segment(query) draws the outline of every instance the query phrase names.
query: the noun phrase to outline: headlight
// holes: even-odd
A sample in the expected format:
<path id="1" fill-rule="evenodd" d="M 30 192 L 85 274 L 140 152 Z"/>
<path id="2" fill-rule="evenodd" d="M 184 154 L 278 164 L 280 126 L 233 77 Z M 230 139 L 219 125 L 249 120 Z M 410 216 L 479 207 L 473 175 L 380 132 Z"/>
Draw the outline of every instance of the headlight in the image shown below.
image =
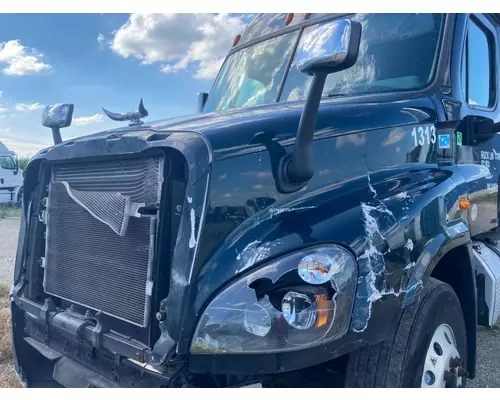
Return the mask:
<path id="1" fill-rule="evenodd" d="M 225 353 L 261 353 L 289 351 L 315 346 L 342 336 L 347 332 L 355 294 L 357 275 L 356 261 L 348 249 L 335 245 L 322 245 L 299 251 L 285 256 L 252 272 L 231 284 L 218 295 L 205 310 L 199 321 L 191 346 L 191 353 L 196 354 Z"/>

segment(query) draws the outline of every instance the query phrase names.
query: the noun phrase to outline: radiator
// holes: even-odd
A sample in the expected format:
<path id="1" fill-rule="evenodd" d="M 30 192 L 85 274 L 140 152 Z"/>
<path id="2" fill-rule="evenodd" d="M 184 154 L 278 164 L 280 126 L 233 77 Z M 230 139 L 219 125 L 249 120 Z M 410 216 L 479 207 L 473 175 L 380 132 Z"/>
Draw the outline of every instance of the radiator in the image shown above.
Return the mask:
<path id="1" fill-rule="evenodd" d="M 159 158 L 125 160 L 68 164 L 53 167 L 47 204 L 46 225 L 46 244 L 44 280 L 44 289 L 46 293 L 143 327 L 148 325 L 151 299 L 154 244 L 157 216 L 140 216 L 136 211 L 141 205 L 159 203 L 163 173 L 163 161 Z"/>

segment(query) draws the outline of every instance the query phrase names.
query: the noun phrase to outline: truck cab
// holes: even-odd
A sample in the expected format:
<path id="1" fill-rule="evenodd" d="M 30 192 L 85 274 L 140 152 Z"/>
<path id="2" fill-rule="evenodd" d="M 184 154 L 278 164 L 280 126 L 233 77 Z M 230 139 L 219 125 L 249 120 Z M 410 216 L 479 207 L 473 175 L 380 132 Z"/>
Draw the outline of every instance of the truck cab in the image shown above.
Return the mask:
<path id="1" fill-rule="evenodd" d="M 22 197 L 22 193 L 23 177 L 18 165 L 16 154 L 9 150 L 4 144 L 0 142 L 0 204 L 15 204 L 20 202 Z"/>
<path id="2" fill-rule="evenodd" d="M 498 194 L 500 150 L 499 97 L 499 14 L 258 14 L 235 39 L 209 94 L 199 94 L 196 114 L 148 124 L 141 120 L 147 113 L 142 101 L 137 111 L 121 115 L 106 112 L 113 119 L 131 122 L 128 126 L 62 142 L 59 128 L 70 125 L 73 105 L 51 105 L 44 111 L 44 125 L 53 128 L 55 145 L 35 155 L 26 169 L 18 253 L 10 299 L 16 369 L 25 386 L 108 387 L 242 387 L 246 386 L 463 387 L 475 374 L 477 325 L 494 326 L 500 313 L 500 246 L 498 242 Z"/>

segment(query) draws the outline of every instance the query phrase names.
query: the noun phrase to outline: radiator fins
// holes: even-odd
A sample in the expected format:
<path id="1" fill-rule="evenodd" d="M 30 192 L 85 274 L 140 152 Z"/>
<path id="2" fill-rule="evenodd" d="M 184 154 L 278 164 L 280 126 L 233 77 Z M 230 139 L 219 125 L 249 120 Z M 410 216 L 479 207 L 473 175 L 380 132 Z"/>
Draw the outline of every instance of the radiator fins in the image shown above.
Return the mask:
<path id="1" fill-rule="evenodd" d="M 154 237 L 157 217 L 126 218 L 127 202 L 152 204 L 159 202 L 162 177 L 161 158 L 142 159 L 54 166 L 50 185 L 47 212 L 47 228 L 44 285 L 46 293 L 112 316 L 140 326 L 147 326 L 149 318 Z"/>

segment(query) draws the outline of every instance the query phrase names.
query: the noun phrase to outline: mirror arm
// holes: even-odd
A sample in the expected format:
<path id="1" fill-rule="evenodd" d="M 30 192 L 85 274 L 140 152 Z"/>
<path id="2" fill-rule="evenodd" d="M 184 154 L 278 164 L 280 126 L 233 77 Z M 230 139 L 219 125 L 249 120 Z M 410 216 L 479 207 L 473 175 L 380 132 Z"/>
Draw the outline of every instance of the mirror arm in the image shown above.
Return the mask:
<path id="1" fill-rule="evenodd" d="M 62 141 L 62 139 L 59 127 L 52 127 L 53 140 L 55 145 L 60 144 Z"/>
<path id="2" fill-rule="evenodd" d="M 279 186 L 282 192 L 287 193 L 295 191 L 303 187 L 312 177 L 314 173 L 313 148 L 313 141 L 317 115 L 324 87 L 328 73 L 318 71 L 313 74 L 312 82 L 309 90 L 299 124 L 294 149 L 292 153 L 282 158 L 280 165 Z"/>

